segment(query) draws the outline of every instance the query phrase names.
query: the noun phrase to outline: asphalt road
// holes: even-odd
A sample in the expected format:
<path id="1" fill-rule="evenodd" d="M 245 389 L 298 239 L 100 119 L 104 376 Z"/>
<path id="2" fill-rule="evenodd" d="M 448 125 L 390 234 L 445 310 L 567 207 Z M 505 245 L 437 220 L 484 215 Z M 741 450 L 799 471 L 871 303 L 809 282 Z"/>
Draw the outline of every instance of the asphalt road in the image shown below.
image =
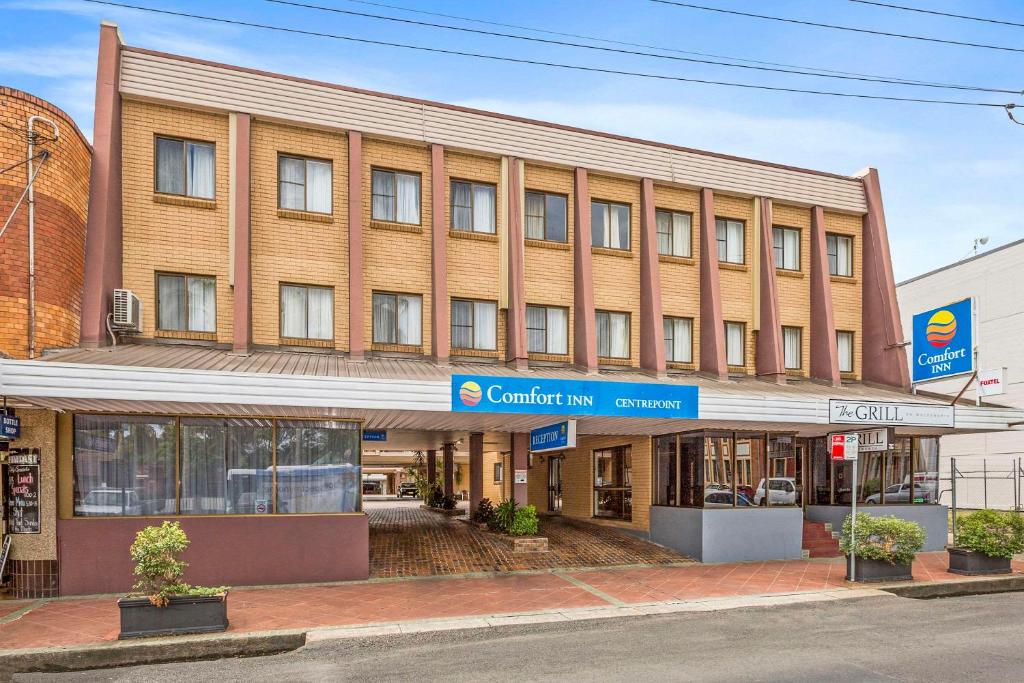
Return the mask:
<path id="1" fill-rule="evenodd" d="M 1024 680 L 1024 593 L 920 601 L 891 596 L 775 607 L 466 631 L 316 643 L 291 653 L 268 657 L 138 667 L 55 675 L 19 675 L 15 681 L 215 681 L 219 683 L 265 681 L 484 681 L 488 680 L 627 681 L 672 680 L 763 681 L 1019 681 Z"/>

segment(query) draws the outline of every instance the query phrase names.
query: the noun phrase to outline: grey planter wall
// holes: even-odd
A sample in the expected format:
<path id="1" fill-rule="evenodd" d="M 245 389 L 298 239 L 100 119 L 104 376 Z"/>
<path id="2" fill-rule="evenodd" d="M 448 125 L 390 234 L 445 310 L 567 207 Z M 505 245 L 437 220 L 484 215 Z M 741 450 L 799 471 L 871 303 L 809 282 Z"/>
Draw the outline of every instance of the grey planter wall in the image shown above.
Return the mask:
<path id="1" fill-rule="evenodd" d="M 650 510 L 650 539 L 700 561 L 710 563 L 765 560 L 798 559 L 802 556 L 802 539 L 803 515 L 800 508 L 707 509 L 652 506 Z"/>
<path id="2" fill-rule="evenodd" d="M 864 513 L 876 516 L 892 516 L 921 524 L 927 534 L 923 551 L 940 551 L 946 548 L 949 533 L 948 516 L 948 507 L 941 505 L 858 505 L 858 515 Z M 834 531 L 840 531 L 844 520 L 850 513 L 850 506 L 806 506 L 806 516 L 808 520 L 832 523 Z"/>

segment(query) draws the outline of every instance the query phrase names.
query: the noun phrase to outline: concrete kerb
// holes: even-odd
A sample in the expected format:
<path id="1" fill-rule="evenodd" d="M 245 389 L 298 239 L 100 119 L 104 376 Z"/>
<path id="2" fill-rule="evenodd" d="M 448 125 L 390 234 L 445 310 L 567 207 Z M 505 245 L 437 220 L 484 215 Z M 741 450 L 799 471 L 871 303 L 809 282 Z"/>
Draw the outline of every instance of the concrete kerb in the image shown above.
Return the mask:
<path id="1" fill-rule="evenodd" d="M 968 578 L 959 581 L 943 582 L 915 583 L 900 585 L 890 585 L 879 589 L 900 597 L 915 599 L 930 599 L 1009 592 L 1015 592 L 1024 591 L 1024 574 L 1014 574 L 999 576 L 987 576 Z"/>

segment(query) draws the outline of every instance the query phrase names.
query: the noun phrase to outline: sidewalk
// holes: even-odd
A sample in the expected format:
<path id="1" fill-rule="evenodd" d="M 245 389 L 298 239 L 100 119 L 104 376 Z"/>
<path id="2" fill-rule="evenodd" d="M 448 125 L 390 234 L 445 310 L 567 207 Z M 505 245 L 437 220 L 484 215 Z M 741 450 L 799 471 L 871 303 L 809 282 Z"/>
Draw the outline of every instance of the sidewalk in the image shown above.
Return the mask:
<path id="1" fill-rule="evenodd" d="M 732 598 L 863 590 L 878 587 L 849 584 L 844 579 L 844 565 L 841 559 L 659 567 L 632 567 L 474 575 L 416 579 L 382 579 L 334 584 L 238 588 L 229 594 L 229 634 L 241 635 L 284 630 L 307 630 L 500 615 L 559 613 L 576 610 Z M 0 603 L 0 653 L 28 649 L 110 644 L 117 641 L 119 617 L 114 595 Z M 915 583 L 961 581 L 965 578 L 946 572 L 947 554 L 939 552 L 920 554 L 914 564 Z M 1014 562 L 1015 574 L 1024 573 L 1024 562 Z"/>

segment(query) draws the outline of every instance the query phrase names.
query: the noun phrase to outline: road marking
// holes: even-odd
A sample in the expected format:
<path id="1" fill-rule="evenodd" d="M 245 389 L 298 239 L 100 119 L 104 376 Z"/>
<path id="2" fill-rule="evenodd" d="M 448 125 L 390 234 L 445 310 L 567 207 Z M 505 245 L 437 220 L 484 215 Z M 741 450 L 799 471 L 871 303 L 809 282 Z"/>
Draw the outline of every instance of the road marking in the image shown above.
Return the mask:
<path id="1" fill-rule="evenodd" d="M 555 575 L 605 601 L 613 605 L 621 607 L 626 605 L 627 603 L 577 578 L 565 573 L 555 573 Z"/>

